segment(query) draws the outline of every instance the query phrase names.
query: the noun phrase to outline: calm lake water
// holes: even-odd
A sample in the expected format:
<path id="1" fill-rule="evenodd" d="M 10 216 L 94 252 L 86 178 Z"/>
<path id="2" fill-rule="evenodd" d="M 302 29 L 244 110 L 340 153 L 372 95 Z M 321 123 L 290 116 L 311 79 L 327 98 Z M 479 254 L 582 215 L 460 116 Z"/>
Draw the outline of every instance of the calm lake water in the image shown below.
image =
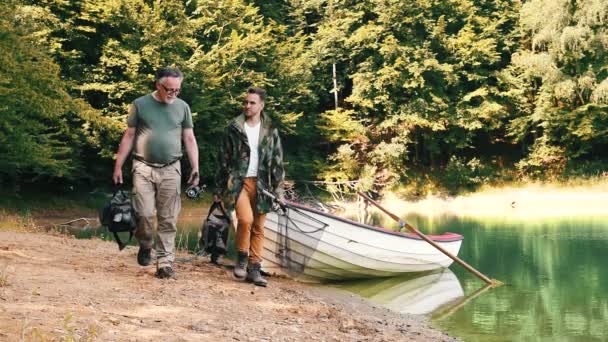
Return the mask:
<path id="1" fill-rule="evenodd" d="M 459 265 L 453 264 L 448 271 L 419 278 L 403 279 L 392 284 L 379 280 L 347 284 L 342 287 L 396 311 L 431 314 L 433 326 L 467 341 L 608 341 L 608 274 L 605 263 L 608 259 L 608 216 L 600 217 L 548 218 L 515 222 L 507 219 L 478 220 L 445 217 L 433 220 L 421 217 L 410 217 L 408 221 L 425 233 L 434 234 L 450 231 L 466 236 L 458 256 L 489 277 L 502 281 L 507 285 L 496 288 L 484 288 L 484 283 Z M 417 293 L 411 289 L 412 282 L 420 285 Z M 423 301 L 426 296 L 434 296 L 435 300 Z M 397 293 L 400 287 L 403 291 L 401 296 Z"/>
<path id="2" fill-rule="evenodd" d="M 402 276 L 397 278 L 364 280 L 331 285 L 350 291 L 397 312 L 431 315 L 434 327 L 467 341 L 608 341 L 608 272 L 604 263 L 608 260 L 608 217 L 582 217 L 523 220 L 497 219 L 427 218 L 419 216 L 408 216 L 408 222 L 428 234 L 438 234 L 448 231 L 462 234 L 465 238 L 458 256 L 489 277 L 502 281 L 507 285 L 496 288 L 485 288 L 483 282 L 455 263 L 445 271 Z M 196 249 L 197 233 L 206 209 L 185 211 L 180 220 L 177 245 L 192 250 Z M 392 228 L 394 224 L 374 214 L 372 219 L 374 224 Z M 103 234 L 104 230 L 89 230 L 80 237 Z"/>

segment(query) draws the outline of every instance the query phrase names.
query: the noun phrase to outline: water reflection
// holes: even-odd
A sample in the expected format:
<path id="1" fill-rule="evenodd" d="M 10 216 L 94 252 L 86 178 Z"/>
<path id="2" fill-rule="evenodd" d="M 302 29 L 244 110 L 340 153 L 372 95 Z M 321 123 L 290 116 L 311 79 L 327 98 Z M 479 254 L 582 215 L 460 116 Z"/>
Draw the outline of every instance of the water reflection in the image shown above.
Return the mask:
<path id="1" fill-rule="evenodd" d="M 441 307 L 456 301 L 463 297 L 464 293 L 456 275 L 447 268 L 436 272 L 410 274 L 398 277 L 369 279 L 342 283 L 335 286 L 355 293 L 385 307 L 397 312 L 415 314 L 428 314 Z"/>
<path id="2" fill-rule="evenodd" d="M 502 220 L 445 219 L 432 226 L 438 232 L 449 230 L 465 235 L 465 239 L 460 252 L 460 257 L 490 276 L 509 284 L 489 291 L 471 301 L 445 319 L 436 321 L 438 327 L 468 341 L 554 341 L 565 340 L 588 341 L 603 341 L 608 339 L 608 295 L 608 274 L 603 263 L 608 257 L 608 217 L 578 217 L 572 218 L 522 221 Z M 454 271 L 460 279 L 468 296 L 480 288 L 480 282 L 460 267 L 452 266 Z"/>
<path id="3" fill-rule="evenodd" d="M 481 281 L 456 264 L 450 266 L 462 284 L 465 297 L 457 301 L 432 312 L 433 322 L 440 329 L 468 341 L 608 341 L 608 274 L 605 270 L 604 260 L 608 260 L 608 216 L 552 216 L 547 218 L 495 217 L 481 219 L 449 217 L 432 217 L 408 214 L 403 217 L 411 224 L 427 234 L 440 234 L 447 231 L 462 234 L 465 238 L 458 256 L 489 277 L 505 282 L 506 286 L 487 289 Z M 369 218 L 371 224 L 396 229 L 397 225 L 384 215 L 372 212 Z M 365 291 L 352 290 L 366 297 Z"/>

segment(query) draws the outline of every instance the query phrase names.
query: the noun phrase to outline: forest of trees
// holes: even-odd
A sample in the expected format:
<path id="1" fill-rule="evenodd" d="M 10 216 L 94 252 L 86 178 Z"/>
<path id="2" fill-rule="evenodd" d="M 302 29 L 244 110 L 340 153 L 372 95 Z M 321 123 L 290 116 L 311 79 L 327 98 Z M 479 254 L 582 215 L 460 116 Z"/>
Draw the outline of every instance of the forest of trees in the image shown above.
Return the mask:
<path id="1" fill-rule="evenodd" d="M 0 185 L 15 189 L 27 186 L 97 186 L 110 183 L 113 157 L 126 124 L 127 105 L 136 98 L 152 90 L 154 69 L 173 64 L 186 73 L 181 97 L 191 105 L 201 157 L 200 164 L 203 180 L 208 183 L 214 173 L 218 138 L 228 120 L 240 112 L 240 98 L 247 87 L 254 85 L 268 89 L 266 112 L 279 125 L 285 146 L 288 178 L 295 180 L 360 181 L 362 187 L 436 183 L 450 189 L 469 188 L 488 182 L 562 178 L 605 174 L 608 169 L 608 0 L 406 0 L 224 0 L 3 0 L 0 4 Z"/>

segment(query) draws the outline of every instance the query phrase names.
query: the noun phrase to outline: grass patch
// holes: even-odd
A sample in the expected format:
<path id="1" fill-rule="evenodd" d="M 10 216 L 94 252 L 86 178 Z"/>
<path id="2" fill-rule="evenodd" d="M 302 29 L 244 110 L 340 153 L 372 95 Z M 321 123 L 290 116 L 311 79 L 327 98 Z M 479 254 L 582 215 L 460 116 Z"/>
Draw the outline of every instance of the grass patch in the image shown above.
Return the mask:
<path id="1" fill-rule="evenodd" d="M 182 199 L 181 203 L 183 208 L 190 208 L 209 207 L 213 202 L 213 194 L 207 191 L 202 192 L 198 198 L 193 199 L 186 197 L 182 191 Z"/>
<path id="2" fill-rule="evenodd" d="M 0 230 L 19 230 L 28 231 L 32 230 L 36 228 L 36 224 L 32 216 L 30 211 L 22 211 L 12 212 L 8 210 L 4 209 L 0 209 Z"/>
<path id="3" fill-rule="evenodd" d="M 74 324 L 74 316 L 70 311 L 64 316 L 63 325 L 61 329 L 55 329 L 55 332 L 59 332 L 59 336 L 53 334 L 48 333 L 36 327 L 30 329 L 30 322 L 27 320 L 23 322 L 22 329 L 22 341 L 58 341 L 58 336 L 60 341 L 69 342 L 90 342 L 96 340 L 99 334 L 98 327 L 96 324 L 92 323 L 85 327 L 80 327 Z"/>
<path id="4" fill-rule="evenodd" d="M 0 210 L 14 214 L 25 216 L 33 214 L 38 215 L 48 212 L 60 211 L 83 212 L 96 212 L 110 200 L 112 193 L 108 192 L 82 193 L 72 193 L 63 195 L 55 193 L 34 193 L 20 194 L 0 192 Z M 194 208 L 202 206 L 209 206 L 212 202 L 212 194 L 209 192 L 203 192 L 199 198 L 191 199 L 187 197 L 182 192 L 182 208 Z"/>
<path id="5" fill-rule="evenodd" d="M 84 328 L 79 329 L 73 322 L 74 317 L 72 313 L 67 313 L 64 319 L 64 329 L 65 333 L 63 337 L 63 341 L 70 342 L 74 342 L 78 341 L 80 342 L 91 341 L 95 340 L 98 335 L 98 329 L 96 325 L 92 324 Z"/>
<path id="6" fill-rule="evenodd" d="M 10 285 L 9 276 L 8 265 L 1 268 L 0 269 L 0 288 L 2 287 L 6 287 Z"/>
<path id="7" fill-rule="evenodd" d="M 96 210 L 101 207 L 109 198 L 109 194 L 105 193 L 93 193 L 69 194 L 63 195 L 55 193 L 31 192 L 19 194 L 0 192 L 0 208 L 9 213 L 24 216 L 52 211 L 78 211 L 82 212 Z"/>

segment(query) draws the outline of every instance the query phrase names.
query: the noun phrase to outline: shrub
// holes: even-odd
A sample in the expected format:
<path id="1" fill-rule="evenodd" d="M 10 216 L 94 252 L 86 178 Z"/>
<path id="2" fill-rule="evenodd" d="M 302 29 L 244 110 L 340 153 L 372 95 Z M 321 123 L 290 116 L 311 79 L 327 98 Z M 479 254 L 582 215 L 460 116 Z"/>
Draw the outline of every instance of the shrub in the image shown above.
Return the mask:
<path id="1" fill-rule="evenodd" d="M 554 180 L 563 174 L 568 160 L 565 154 L 565 148 L 551 145 L 542 142 L 535 145 L 529 155 L 516 164 L 516 167 L 521 178 L 529 178 L 536 179 L 541 178 Z"/>
<path id="2" fill-rule="evenodd" d="M 443 182 L 450 190 L 450 192 L 455 192 L 461 189 L 466 189 L 471 190 L 481 185 L 485 182 L 489 181 L 493 172 L 490 167 L 485 165 L 478 158 L 473 158 L 467 161 L 462 157 L 452 156 L 449 161 L 444 171 Z"/>

